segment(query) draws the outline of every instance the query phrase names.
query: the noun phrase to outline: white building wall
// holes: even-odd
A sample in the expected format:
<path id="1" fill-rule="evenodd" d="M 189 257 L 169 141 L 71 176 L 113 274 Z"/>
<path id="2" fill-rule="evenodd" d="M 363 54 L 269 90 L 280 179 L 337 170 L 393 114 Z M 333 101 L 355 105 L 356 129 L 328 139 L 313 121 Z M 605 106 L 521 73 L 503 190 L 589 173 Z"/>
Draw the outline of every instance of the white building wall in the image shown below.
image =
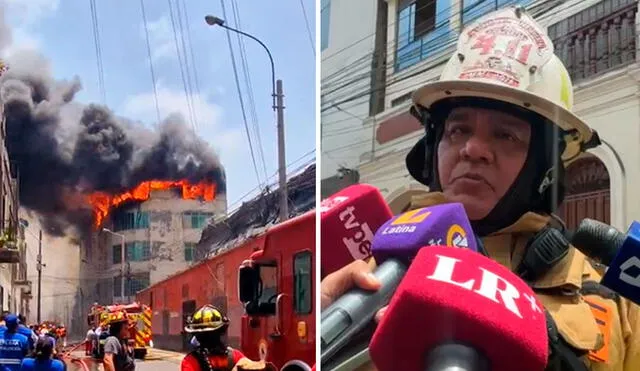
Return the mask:
<path id="1" fill-rule="evenodd" d="M 72 323 L 73 320 L 82 320 L 82 318 L 76 318 L 80 312 L 76 305 L 80 304 L 80 248 L 77 242 L 67 237 L 54 237 L 47 234 L 43 229 L 42 240 L 42 262 L 44 266 L 42 269 L 41 320 L 58 321 L 68 326 L 69 331 L 73 333 L 81 323 Z M 28 222 L 29 226 L 25 230 L 25 239 L 27 250 L 26 258 L 27 262 L 27 278 L 32 284 L 33 298 L 30 302 L 30 315 L 27 321 L 36 322 L 37 318 L 38 274 L 37 270 L 38 240 L 38 234 L 41 227 L 37 218 L 22 210 L 20 217 Z"/>
<path id="2" fill-rule="evenodd" d="M 321 127 L 323 160 L 321 170 L 322 179 L 336 175 L 337 168 L 344 167 L 352 169 L 357 168 L 362 153 L 371 150 L 373 126 L 363 124 L 369 113 L 369 94 L 365 94 L 360 98 L 334 106 L 333 104 L 343 101 L 359 93 L 370 91 L 372 61 L 375 40 L 377 0 L 330 0 L 328 47 L 322 51 L 321 62 Z"/>
<path id="3" fill-rule="evenodd" d="M 15 311 L 16 306 L 15 301 L 16 298 L 12 288 L 11 271 L 11 264 L 6 263 L 4 264 L 0 264 L 0 287 L 2 287 L 2 298 L 1 296 L 3 310 Z"/>

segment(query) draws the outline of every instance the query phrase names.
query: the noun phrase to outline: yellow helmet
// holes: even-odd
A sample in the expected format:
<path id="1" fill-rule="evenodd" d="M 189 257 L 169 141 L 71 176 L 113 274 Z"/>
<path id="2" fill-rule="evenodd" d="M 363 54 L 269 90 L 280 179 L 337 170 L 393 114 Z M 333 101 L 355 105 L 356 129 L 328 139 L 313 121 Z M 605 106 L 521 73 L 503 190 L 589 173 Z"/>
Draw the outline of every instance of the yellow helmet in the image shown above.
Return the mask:
<path id="1" fill-rule="evenodd" d="M 480 18 L 464 29 L 459 38 L 456 51 L 450 58 L 437 82 L 429 83 L 415 91 L 412 98 L 418 113 L 421 108 L 430 109 L 435 103 L 451 98 L 483 98 L 499 101 L 517 106 L 536 113 L 554 124 L 563 130 L 565 148 L 561 159 L 566 163 L 577 157 L 581 152 L 601 144 L 598 135 L 586 123 L 571 112 L 573 105 L 573 86 L 568 72 L 561 61 L 554 53 L 554 47 L 545 30 L 538 25 L 535 20 L 520 7 L 507 7 Z"/>
<path id="2" fill-rule="evenodd" d="M 228 318 L 224 315 L 222 311 L 211 305 L 207 304 L 196 311 L 194 314 L 189 320 L 185 330 L 188 333 L 211 331 L 214 331 L 222 328 L 228 326 L 229 322 Z"/>

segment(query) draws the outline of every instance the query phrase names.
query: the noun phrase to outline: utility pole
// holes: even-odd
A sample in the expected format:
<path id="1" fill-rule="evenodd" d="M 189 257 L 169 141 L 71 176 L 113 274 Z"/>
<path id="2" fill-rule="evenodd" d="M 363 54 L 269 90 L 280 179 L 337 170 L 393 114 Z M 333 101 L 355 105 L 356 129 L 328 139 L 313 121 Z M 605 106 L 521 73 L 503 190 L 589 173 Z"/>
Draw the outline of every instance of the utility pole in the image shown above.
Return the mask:
<path id="1" fill-rule="evenodd" d="M 277 114 L 278 157 L 279 186 L 280 194 L 280 213 L 279 218 L 281 223 L 288 219 L 288 198 L 286 170 L 284 131 L 284 113 L 282 80 L 276 80 L 275 75 L 275 65 L 270 50 L 264 43 L 254 36 L 240 30 L 227 26 L 223 19 L 211 15 L 207 15 L 204 20 L 208 25 L 221 27 L 252 39 L 261 45 L 267 53 L 269 58 L 271 68 L 273 107 Z"/>
<path id="2" fill-rule="evenodd" d="M 280 222 L 287 220 L 289 215 L 288 208 L 288 199 L 287 180 L 286 169 L 285 146 L 284 115 L 283 93 L 282 80 L 276 80 L 276 97 L 277 103 L 275 107 L 277 114 L 277 125 L 278 147 L 278 160 L 279 178 L 280 200 Z"/>
<path id="3" fill-rule="evenodd" d="M 42 259 L 42 231 L 40 228 L 39 233 L 39 240 L 37 260 L 38 282 L 37 310 L 37 323 L 41 323 L 41 299 L 42 295 L 41 291 L 42 285 L 42 266 L 43 268 Z"/>
<path id="4" fill-rule="evenodd" d="M 125 239 L 124 235 L 120 235 L 121 239 L 121 297 L 124 302 L 125 292 L 125 283 L 126 261 L 125 243 Z"/>

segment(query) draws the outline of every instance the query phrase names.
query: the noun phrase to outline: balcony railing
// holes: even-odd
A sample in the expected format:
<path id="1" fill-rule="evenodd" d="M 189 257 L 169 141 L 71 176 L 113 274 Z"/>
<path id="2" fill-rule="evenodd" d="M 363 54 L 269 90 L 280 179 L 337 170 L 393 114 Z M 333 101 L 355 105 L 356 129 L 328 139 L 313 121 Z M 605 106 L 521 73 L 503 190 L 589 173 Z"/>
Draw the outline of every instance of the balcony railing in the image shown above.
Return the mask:
<path id="1" fill-rule="evenodd" d="M 5 229 L 0 232 L 0 263 L 19 263 L 21 259 L 20 249 L 18 245 L 16 229 L 9 223 L 5 221 L 5 225 L 9 225 Z"/>
<path id="2" fill-rule="evenodd" d="M 556 54 L 564 63 L 568 70 L 573 81 L 578 81 L 598 75 L 624 66 L 635 62 L 636 52 L 636 41 L 635 18 L 637 11 L 637 0 L 605 0 L 549 27 L 549 36 L 553 40 Z"/>

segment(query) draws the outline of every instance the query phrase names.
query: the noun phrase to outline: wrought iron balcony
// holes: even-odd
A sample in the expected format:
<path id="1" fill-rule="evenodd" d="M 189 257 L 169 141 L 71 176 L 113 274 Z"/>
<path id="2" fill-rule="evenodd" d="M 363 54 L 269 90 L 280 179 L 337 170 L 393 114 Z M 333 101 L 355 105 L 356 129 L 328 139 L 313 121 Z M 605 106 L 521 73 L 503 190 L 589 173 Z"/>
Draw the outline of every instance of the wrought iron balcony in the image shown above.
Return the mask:
<path id="1" fill-rule="evenodd" d="M 636 0 L 604 0 L 580 12 L 549 27 L 549 36 L 553 40 L 556 54 L 565 64 L 574 82 L 590 78 L 635 62 L 637 40 L 635 21 L 638 5 Z"/>

